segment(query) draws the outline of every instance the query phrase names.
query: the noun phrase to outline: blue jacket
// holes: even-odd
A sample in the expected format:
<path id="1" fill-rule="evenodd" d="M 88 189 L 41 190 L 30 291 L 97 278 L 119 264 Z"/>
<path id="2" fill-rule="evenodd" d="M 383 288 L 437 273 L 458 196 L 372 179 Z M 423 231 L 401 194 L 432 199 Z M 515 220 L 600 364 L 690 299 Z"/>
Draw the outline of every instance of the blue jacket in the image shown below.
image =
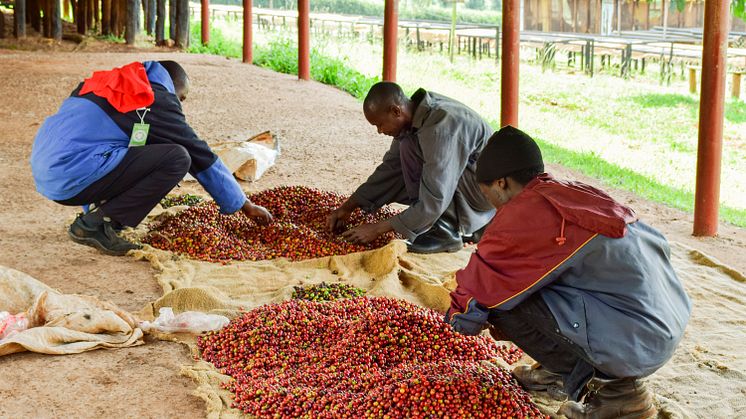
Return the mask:
<path id="1" fill-rule="evenodd" d="M 122 160 L 127 151 L 133 124 L 141 121 L 136 112 L 119 113 L 106 100 L 91 93 L 80 95 L 81 83 L 64 102 L 57 113 L 47 118 L 39 130 L 35 139 L 30 160 L 37 190 L 47 198 L 58 201 L 72 198 L 114 169 Z M 246 200 L 246 196 L 231 173 L 223 163 L 197 135 L 187 123 L 169 74 L 159 62 L 149 61 L 144 64 L 155 98 L 144 120 L 150 125 L 147 144 L 177 144 L 185 147 L 193 161 L 189 171 L 215 200 L 223 213 L 232 213 L 240 209 Z"/>

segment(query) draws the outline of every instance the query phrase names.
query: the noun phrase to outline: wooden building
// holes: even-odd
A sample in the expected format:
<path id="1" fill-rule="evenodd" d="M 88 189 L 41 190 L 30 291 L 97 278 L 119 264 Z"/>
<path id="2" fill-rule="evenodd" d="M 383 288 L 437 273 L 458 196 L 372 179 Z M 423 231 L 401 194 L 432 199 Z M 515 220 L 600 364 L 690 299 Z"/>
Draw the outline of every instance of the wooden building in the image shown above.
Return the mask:
<path id="1" fill-rule="evenodd" d="M 618 31 L 647 30 L 657 26 L 666 26 L 672 28 L 702 28 L 704 23 L 705 0 L 687 1 L 683 11 L 679 11 L 675 1 L 663 0 L 522 0 L 521 21 L 523 30 L 529 30 L 549 32 L 568 32 L 606 34 Z M 746 31 L 746 22 L 737 18 L 731 18 L 731 31 Z"/>

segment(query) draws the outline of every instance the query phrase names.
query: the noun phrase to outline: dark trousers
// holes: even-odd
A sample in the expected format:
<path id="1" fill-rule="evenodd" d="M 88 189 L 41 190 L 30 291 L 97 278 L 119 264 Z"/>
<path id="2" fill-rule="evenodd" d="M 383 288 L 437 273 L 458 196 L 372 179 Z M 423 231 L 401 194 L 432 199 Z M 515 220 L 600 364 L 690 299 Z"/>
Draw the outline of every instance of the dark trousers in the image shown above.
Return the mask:
<path id="1" fill-rule="evenodd" d="M 183 146 L 174 144 L 153 144 L 129 149 L 120 164 L 109 173 L 89 186 L 73 198 L 56 202 L 64 205 L 75 206 L 79 205 L 96 204 L 103 215 L 124 226 L 137 226 L 159 202 L 187 173 L 191 164 L 191 159 L 187 151 Z"/>
<path id="2" fill-rule="evenodd" d="M 491 310 L 489 321 L 505 339 L 513 342 L 525 352 L 549 371 L 563 376 L 564 387 L 570 399 L 577 401 L 583 393 L 586 384 L 593 376 L 608 378 L 594 368 L 589 358 L 583 349 L 561 334 L 555 318 L 544 301 L 539 294 L 535 294 L 511 310 L 507 311 Z"/>

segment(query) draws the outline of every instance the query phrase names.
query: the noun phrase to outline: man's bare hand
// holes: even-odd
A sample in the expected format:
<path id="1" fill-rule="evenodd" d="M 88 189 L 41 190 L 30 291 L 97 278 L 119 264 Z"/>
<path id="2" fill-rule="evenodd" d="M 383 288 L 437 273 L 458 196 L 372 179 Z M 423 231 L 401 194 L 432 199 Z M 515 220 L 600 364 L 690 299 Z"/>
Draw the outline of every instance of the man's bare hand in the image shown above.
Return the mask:
<path id="1" fill-rule="evenodd" d="M 241 210 L 246 216 L 252 219 L 261 225 L 267 225 L 273 221 L 273 217 L 264 207 L 256 205 L 247 200 L 247 202 L 242 206 Z"/>

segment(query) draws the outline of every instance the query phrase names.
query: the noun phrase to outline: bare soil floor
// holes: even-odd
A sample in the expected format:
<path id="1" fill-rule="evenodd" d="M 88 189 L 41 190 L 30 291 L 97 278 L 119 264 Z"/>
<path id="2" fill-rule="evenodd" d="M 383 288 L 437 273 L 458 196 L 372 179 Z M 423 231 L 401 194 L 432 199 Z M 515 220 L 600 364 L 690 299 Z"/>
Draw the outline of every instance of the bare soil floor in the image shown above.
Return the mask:
<path id="1" fill-rule="evenodd" d="M 193 90 L 184 105 L 187 118 L 205 141 L 242 140 L 267 129 L 281 135 L 283 148 L 280 162 L 259 182 L 243 185 L 248 192 L 285 184 L 301 184 L 350 194 L 374 168 L 390 143 L 363 119 L 360 102 L 339 90 L 313 82 L 299 82 L 295 78 L 219 57 L 134 51 L 124 53 L 39 51 L 29 52 L 0 49 L 0 180 L 0 264 L 21 270 L 65 293 L 85 294 L 111 301 L 128 310 L 137 311 L 161 295 L 148 263 L 103 255 L 90 248 L 74 244 L 67 238 L 66 229 L 78 209 L 63 207 L 47 200 L 36 192 L 28 162 L 35 133 L 46 116 L 52 115 L 71 90 L 94 70 L 110 68 L 138 60 L 171 59 L 182 61 L 191 77 Z M 145 346 L 120 350 L 100 350 L 74 356 L 50 356 L 25 353 L 0 358 L 0 417 L 202 417 L 205 413 L 203 402 L 190 394 L 194 384 L 179 375 L 180 366 L 190 362 L 189 352 L 181 345 L 149 340 Z M 705 239 L 691 237 L 691 215 L 652 203 L 551 164 L 550 169 L 562 178 L 578 178 L 611 191 L 614 196 L 637 210 L 641 218 L 665 233 L 671 241 L 679 241 L 711 255 L 742 272 L 746 272 L 746 230 L 721 225 L 720 237 Z M 190 186 L 181 190 L 199 191 Z"/>

